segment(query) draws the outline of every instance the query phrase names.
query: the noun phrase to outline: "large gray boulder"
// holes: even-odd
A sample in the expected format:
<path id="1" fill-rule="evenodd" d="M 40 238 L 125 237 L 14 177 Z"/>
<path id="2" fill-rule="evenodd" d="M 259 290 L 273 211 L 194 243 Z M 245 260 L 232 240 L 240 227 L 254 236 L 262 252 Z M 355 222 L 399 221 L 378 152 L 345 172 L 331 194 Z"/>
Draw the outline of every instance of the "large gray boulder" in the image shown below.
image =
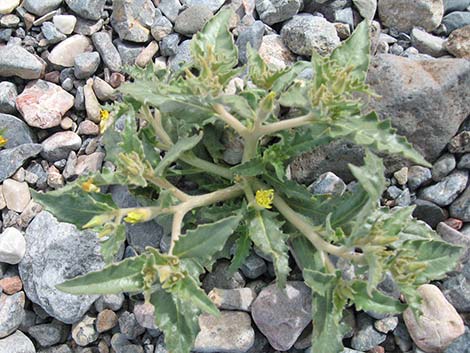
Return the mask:
<path id="1" fill-rule="evenodd" d="M 12 148 L 24 144 L 30 144 L 36 141 L 36 137 L 28 125 L 22 120 L 12 115 L 0 113 L 0 125 L 5 131 L 2 135 L 9 140 L 4 148 Z"/>
<path id="2" fill-rule="evenodd" d="M 61 292 L 55 286 L 67 280 L 83 274 L 100 269 L 105 265 L 99 252 L 99 245 L 96 235 L 90 231 L 80 231 L 73 225 L 66 223 L 61 223 L 48 212 L 40 212 L 27 228 L 25 236 L 27 244 L 26 254 L 19 266 L 19 270 L 27 296 L 30 300 L 39 305 L 50 315 L 67 324 L 77 323 L 99 296 L 73 295 Z"/>

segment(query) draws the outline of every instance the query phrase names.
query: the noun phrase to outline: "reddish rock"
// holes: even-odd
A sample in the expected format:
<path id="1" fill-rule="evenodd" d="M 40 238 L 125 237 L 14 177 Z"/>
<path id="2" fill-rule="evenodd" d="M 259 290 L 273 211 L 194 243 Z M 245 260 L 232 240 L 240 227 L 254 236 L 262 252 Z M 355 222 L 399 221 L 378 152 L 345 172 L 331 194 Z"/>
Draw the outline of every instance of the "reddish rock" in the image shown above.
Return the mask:
<path id="1" fill-rule="evenodd" d="M 385 351 L 384 347 L 380 346 L 376 346 L 374 347 L 367 352 L 369 353 L 384 353 Z"/>
<path id="2" fill-rule="evenodd" d="M 74 104 L 74 97 L 59 86 L 47 81 L 37 80 L 28 84 L 23 92 L 16 98 L 16 107 L 23 117 L 29 126 L 45 129 L 60 125 L 62 117 Z"/>
<path id="3" fill-rule="evenodd" d="M 463 27 L 452 32 L 446 42 L 445 45 L 447 49 L 450 53 L 456 57 L 461 58 L 470 59 L 470 25 L 468 25 Z"/>
<path id="4" fill-rule="evenodd" d="M 113 328 L 117 325 L 118 321 L 118 318 L 116 314 L 112 310 L 106 309 L 104 310 L 98 314 L 96 321 L 96 328 L 99 333 L 101 333 L 109 330 Z"/>
<path id="5" fill-rule="evenodd" d="M 19 276 L 13 276 L 15 277 L 4 278 L 0 280 L 0 287 L 2 291 L 6 294 L 11 295 L 20 291 L 21 291 L 22 287 L 22 282 Z"/>
<path id="6" fill-rule="evenodd" d="M 452 228 L 456 230 L 460 230 L 461 229 L 463 225 L 463 221 L 459 219 L 455 218 L 449 218 L 444 221 L 444 223 L 445 223 Z"/>

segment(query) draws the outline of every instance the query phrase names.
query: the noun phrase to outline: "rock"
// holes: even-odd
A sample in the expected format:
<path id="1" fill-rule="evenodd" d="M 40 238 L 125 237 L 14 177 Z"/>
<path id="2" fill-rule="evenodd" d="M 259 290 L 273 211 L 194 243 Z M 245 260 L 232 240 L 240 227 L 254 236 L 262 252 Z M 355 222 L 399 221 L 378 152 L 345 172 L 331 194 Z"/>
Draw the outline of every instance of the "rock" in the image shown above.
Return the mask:
<path id="1" fill-rule="evenodd" d="M 452 32 L 445 43 L 445 47 L 450 53 L 456 57 L 461 58 L 470 59 L 470 24 L 463 27 Z"/>
<path id="2" fill-rule="evenodd" d="M 311 294 L 309 288 L 302 282 L 287 282 L 285 290 L 282 290 L 275 284 L 270 285 L 262 290 L 252 305 L 252 317 L 258 328 L 266 337 L 273 348 L 282 351 L 286 351 L 292 347 L 302 332 L 311 320 Z"/>
<path id="3" fill-rule="evenodd" d="M 32 54 L 22 47 L 17 45 L 7 45 L 5 46 L 0 46 L 0 77 L 6 77 L 17 76 L 26 80 L 38 79 L 45 73 L 46 63 L 37 56 Z"/>
<path id="4" fill-rule="evenodd" d="M 204 5 L 206 6 L 214 13 L 219 10 L 219 9 L 225 2 L 225 0 L 182 0 L 181 2 L 182 4 L 188 6 L 186 7 L 190 7 L 198 5 Z"/>
<path id="5" fill-rule="evenodd" d="M 425 167 L 419 166 L 412 166 L 408 168 L 408 177 L 407 175 L 408 180 L 407 183 L 411 191 L 412 190 L 413 191 L 417 189 L 424 184 L 428 183 L 432 178 L 432 174 L 430 169 Z"/>
<path id="6" fill-rule="evenodd" d="M 0 164 L 3 168 L 0 168 L 0 182 L 2 182 L 6 179 L 11 176 L 29 159 L 37 155 L 41 152 L 42 148 L 41 144 L 24 144 L 19 146 L 3 150 L 0 150 Z"/>
<path id="7" fill-rule="evenodd" d="M 8 14 L 10 13 L 19 5 L 20 1 L 21 0 L 4 0 L 0 5 L 0 14 Z"/>
<path id="8" fill-rule="evenodd" d="M 443 285 L 443 293 L 446 298 L 455 309 L 459 312 L 470 312 L 470 272 L 466 277 L 463 273 L 459 273 L 444 280 Z"/>
<path id="9" fill-rule="evenodd" d="M 95 73 L 98 68 L 100 64 L 100 56 L 98 52 L 93 52 L 89 53 L 83 53 L 79 55 L 75 58 L 74 69 L 74 73 L 76 78 L 81 79 L 86 79 L 90 77 Z"/>
<path id="10" fill-rule="evenodd" d="M 53 321 L 52 323 L 42 324 L 33 326 L 28 329 L 28 334 L 34 338 L 38 344 L 42 347 L 49 347 L 59 343 L 63 341 L 67 336 L 68 331 L 65 325 L 58 321 Z"/>
<path id="11" fill-rule="evenodd" d="M 470 152 L 470 131 L 463 131 L 460 133 L 452 138 L 448 145 L 448 148 L 451 153 L 463 153 Z"/>
<path id="12" fill-rule="evenodd" d="M 444 352 L 445 353 L 467 353 L 469 352 L 470 342 L 470 331 L 467 330 L 466 333 L 456 339 L 448 346 Z"/>
<path id="13" fill-rule="evenodd" d="M 89 120 L 85 120 L 80 123 L 80 124 L 77 131 L 77 134 L 82 135 L 91 135 L 95 136 L 99 134 L 100 130 L 98 125 Z M 87 157 L 85 156 L 80 156 L 83 157 Z"/>
<path id="14" fill-rule="evenodd" d="M 452 244 L 457 245 L 463 247 L 466 251 L 460 256 L 459 263 L 457 266 L 456 271 L 461 270 L 462 264 L 470 260 L 470 237 L 467 235 L 458 231 L 450 226 L 444 222 L 440 222 L 436 228 L 437 233 L 441 236 L 443 240 Z"/>
<path id="15" fill-rule="evenodd" d="M 54 47 L 47 58 L 52 64 L 63 67 L 74 67 L 75 58 L 79 55 L 85 52 L 90 51 L 91 47 L 91 42 L 89 38 L 83 35 L 77 34 L 68 38 L 60 43 Z"/>
<path id="16" fill-rule="evenodd" d="M 462 169 L 470 169 L 470 154 L 466 154 L 462 156 L 457 166 L 457 168 Z"/>
<path id="17" fill-rule="evenodd" d="M 384 118 L 392 117 L 392 124 L 398 129 L 398 133 L 407 137 L 413 145 L 427 160 L 432 162 L 439 157 L 446 144 L 456 133 L 469 112 L 465 107 L 470 106 L 470 96 L 462 93 L 470 90 L 470 62 L 456 59 L 426 60 L 415 60 L 383 54 L 373 58 L 367 80 L 372 90 L 381 95 L 381 99 L 371 99 L 370 109 L 378 112 L 379 116 Z M 448 119 L 442 120 L 442 114 L 447 115 Z"/>
<path id="18" fill-rule="evenodd" d="M 102 29 L 102 28 L 104 24 L 103 18 L 97 21 L 86 20 L 79 17 L 78 16 L 77 21 L 77 22 L 74 29 L 74 32 L 81 35 L 90 36 L 95 33 Z"/>
<path id="19" fill-rule="evenodd" d="M 110 70 L 115 71 L 120 71 L 122 64 L 121 58 L 119 53 L 115 46 L 113 45 L 110 34 L 106 32 L 93 33 L 92 37 L 93 43 L 96 49 L 99 53 L 104 63 Z"/>
<path id="20" fill-rule="evenodd" d="M 255 333 L 251 325 L 251 321 L 250 317 L 247 313 L 239 312 L 222 311 L 219 317 L 212 316 L 207 314 L 202 314 L 199 318 L 200 331 L 197 336 L 195 341 L 193 351 L 198 352 L 206 353 L 213 352 L 224 352 L 243 353 L 252 347 L 254 343 Z"/>
<path id="21" fill-rule="evenodd" d="M 243 288 L 245 285 L 245 281 L 242 275 L 238 271 L 232 274 L 228 271 L 230 264 L 228 261 L 221 260 L 223 261 L 219 261 L 215 264 L 212 272 L 206 274 L 202 282 L 202 288 L 207 292 L 211 291 L 214 288 L 226 289 L 230 289 Z"/>
<path id="22" fill-rule="evenodd" d="M 444 17 L 442 23 L 448 34 L 449 33 L 450 33 L 457 29 L 461 28 L 470 24 L 470 12 L 464 11 L 457 11 L 449 14 Z"/>
<path id="23" fill-rule="evenodd" d="M 1 291 L 6 294 L 10 295 L 14 294 L 18 292 L 22 289 L 22 284 L 21 280 L 18 276 L 14 276 L 12 277 L 7 277 L 0 279 L 0 291 Z"/>
<path id="24" fill-rule="evenodd" d="M 124 335 L 117 333 L 118 334 L 114 334 L 111 340 L 111 346 L 114 350 L 117 353 L 144 353 L 144 351 L 142 347 L 130 343 L 124 336 Z"/>
<path id="25" fill-rule="evenodd" d="M 182 7 L 182 6 L 179 0 L 161 0 L 158 5 L 158 8 L 165 16 L 167 18 L 171 21 L 174 22 L 178 14 Z"/>
<path id="26" fill-rule="evenodd" d="M 288 48 L 296 54 L 300 55 L 309 56 L 314 50 L 319 54 L 323 56 L 329 54 L 340 44 L 340 40 L 337 34 L 335 26 L 323 18 L 307 14 L 301 14 L 295 16 L 284 24 L 281 30 L 281 37 Z"/>
<path id="27" fill-rule="evenodd" d="M 16 109 L 15 101 L 18 93 L 15 84 L 8 81 L 0 82 L 0 113 L 5 113 L 10 114 L 15 113 Z M 4 114 L 0 114 L 1 117 Z"/>
<path id="28" fill-rule="evenodd" d="M 360 313 L 357 317 L 357 330 L 353 337 L 351 341 L 351 347 L 357 350 L 361 351 L 365 351 L 369 350 L 385 341 L 386 335 L 375 330 L 374 325 L 373 319 L 365 313 Z"/>
<path id="29" fill-rule="evenodd" d="M 120 331 L 127 339 L 131 340 L 135 339 L 139 336 L 145 332 L 145 328 L 139 325 L 136 319 L 134 314 L 127 311 L 124 311 L 120 316 L 118 320 L 119 324 Z"/>
<path id="30" fill-rule="evenodd" d="M 426 284 L 419 287 L 418 291 L 421 296 L 422 300 L 420 307 L 423 316 L 416 318 L 411 309 L 406 309 L 403 315 L 404 321 L 415 344 L 421 349 L 429 353 L 438 353 L 443 351 L 449 346 L 451 342 L 464 333 L 464 325 L 462 320 L 455 309 L 445 298 L 441 291 L 435 285 Z"/>
<path id="31" fill-rule="evenodd" d="M 156 18 L 156 19 L 151 28 L 151 33 L 154 39 L 158 41 L 161 40 L 172 32 L 173 26 L 169 19 L 164 16 L 163 16 Z"/>
<path id="32" fill-rule="evenodd" d="M 377 0 L 353 0 L 353 2 L 355 6 L 358 10 L 361 16 L 365 19 L 371 21 L 373 20 L 377 9 Z"/>
<path id="33" fill-rule="evenodd" d="M 53 18 L 53 22 L 56 28 L 61 32 L 67 35 L 71 34 L 73 31 L 75 27 L 77 20 L 76 16 L 70 15 L 55 15 Z"/>
<path id="34" fill-rule="evenodd" d="M 1 294 L 0 299 L 0 338 L 4 338 L 14 332 L 20 325 L 25 315 L 24 307 L 25 303 L 25 294 L 22 292 L 11 295 Z M 1 347 L 0 350 L 1 353 Z"/>
<path id="35" fill-rule="evenodd" d="M 7 149 L 19 146 L 25 144 L 32 144 L 35 140 L 35 136 L 31 130 L 23 121 L 19 119 L 14 116 L 0 113 L 0 126 L 5 130 L 2 135 L 4 138 L 8 139 L 7 143 L 4 147 Z"/>
<path id="36" fill-rule="evenodd" d="M 434 229 L 437 225 L 437 224 L 445 220 L 448 216 L 447 211 L 443 209 L 434 203 L 426 200 L 416 199 L 413 203 L 417 206 L 413 212 L 413 216 L 425 222 Z"/>
<path id="37" fill-rule="evenodd" d="M 159 48 L 158 43 L 155 41 L 151 41 L 142 51 L 137 57 L 135 63 L 138 67 L 139 66 L 143 68 L 147 66 L 152 60 L 156 53 L 158 52 Z M 179 35 L 174 45 L 175 49 L 177 48 L 177 45 L 179 41 Z M 162 42 L 170 36 L 164 38 L 164 40 L 162 40 Z"/>
<path id="38" fill-rule="evenodd" d="M 116 91 L 105 81 L 98 77 L 94 77 L 93 84 L 93 90 L 96 96 L 99 100 L 104 101 L 114 99 L 116 98 Z"/>
<path id="39" fill-rule="evenodd" d="M 123 65 L 134 65 L 135 61 L 138 56 L 142 51 L 144 49 L 143 45 L 122 41 L 118 39 L 114 41 L 114 43 L 117 48 L 122 60 Z"/>
<path id="40" fill-rule="evenodd" d="M 120 310 L 123 304 L 124 300 L 125 299 L 123 293 L 118 293 L 120 294 L 112 294 L 100 296 L 96 301 L 95 303 L 95 307 L 98 312 L 100 312 L 106 309 L 109 309 L 113 311 L 117 311 Z"/>
<path id="41" fill-rule="evenodd" d="M 242 265 L 240 269 L 244 275 L 248 278 L 253 279 L 257 278 L 266 272 L 267 268 L 266 262 L 259 256 L 255 252 L 251 252 L 245 260 Z"/>
<path id="42" fill-rule="evenodd" d="M 173 56 L 177 54 L 178 48 L 178 44 L 180 40 L 180 35 L 176 33 L 172 33 L 164 37 L 161 41 L 160 50 L 160 54 L 163 56 Z"/>
<path id="43" fill-rule="evenodd" d="M 61 344 L 63 345 L 60 345 L 52 347 L 39 350 L 38 353 L 73 353 L 70 347 L 65 344 Z M 89 351 L 80 351 L 80 353 L 89 353 Z"/>
<path id="44" fill-rule="evenodd" d="M 432 168 L 432 177 L 434 181 L 440 181 L 456 168 L 456 161 L 454 156 L 451 154 L 447 153 L 447 154 L 442 155 L 434 164 Z"/>
<path id="45" fill-rule="evenodd" d="M 219 309 L 230 310 L 250 311 L 252 303 L 256 297 L 256 294 L 253 289 L 249 288 L 229 289 L 228 290 L 222 289 L 214 288 L 208 295 L 211 300 Z"/>
<path id="46" fill-rule="evenodd" d="M 101 119 L 101 106 L 93 90 L 93 79 L 89 77 L 86 84 L 83 89 L 84 91 L 85 107 L 88 119 L 95 123 L 99 123 Z"/>
<path id="47" fill-rule="evenodd" d="M 268 65 L 278 70 L 283 69 L 291 65 L 295 61 L 295 57 L 291 51 L 287 47 L 280 36 L 276 34 L 271 34 L 269 35 L 263 36 L 261 45 L 259 49 L 259 54 Z"/>
<path id="48" fill-rule="evenodd" d="M 52 22 L 44 22 L 41 27 L 41 31 L 48 44 L 55 44 L 66 39 L 66 35 L 59 31 Z"/>
<path id="49" fill-rule="evenodd" d="M 101 269 L 104 264 L 100 254 L 98 241 L 96 235 L 89 231 L 78 231 L 75 226 L 65 223 L 59 223 L 49 212 L 42 212 L 35 217 L 26 230 L 27 251 L 19 266 L 19 270 L 27 296 L 33 302 L 41 306 L 48 314 L 65 323 L 70 324 L 77 322 L 88 310 L 98 296 L 72 295 L 60 291 L 54 287 L 68 279 L 89 272 Z"/>
<path id="50" fill-rule="evenodd" d="M 428 32 L 432 31 L 438 27 L 442 20 L 444 12 L 443 0 L 417 0 L 413 1 L 401 0 L 380 0 L 378 3 L 378 9 L 380 18 L 382 22 L 386 27 L 390 27 L 403 32 L 408 32 L 414 27 L 421 27 Z"/>
<path id="51" fill-rule="evenodd" d="M 451 204 L 449 209 L 450 213 L 451 216 L 459 219 L 465 222 L 470 222 L 470 188 L 466 188 L 465 192 Z"/>
<path id="52" fill-rule="evenodd" d="M 76 133 L 69 131 L 63 131 L 55 133 L 42 142 L 43 149 L 41 153 L 42 157 L 52 162 L 67 158 L 69 153 L 72 151 L 76 151 L 81 147 L 82 141 L 80 137 Z"/>
<path id="53" fill-rule="evenodd" d="M 418 195 L 422 199 L 427 200 L 435 203 L 440 206 L 447 206 L 451 204 L 459 195 L 465 188 L 468 180 L 468 172 L 459 170 L 454 172 L 435 185 L 429 186 L 421 190 Z"/>
<path id="54" fill-rule="evenodd" d="M 180 66 L 180 64 L 185 64 L 192 61 L 191 55 L 190 52 L 190 42 L 192 42 L 188 39 L 180 43 L 178 47 L 176 55 L 169 58 L 168 65 L 171 70 L 177 70 Z"/>
<path id="55" fill-rule="evenodd" d="M 101 333 L 110 330 L 116 326 L 118 322 L 118 317 L 112 310 L 106 309 L 104 310 L 98 314 L 96 321 L 96 328 L 98 333 Z"/>
<path id="56" fill-rule="evenodd" d="M 21 94 L 17 97 L 16 102 L 17 108 L 29 126 L 45 129 L 60 125 L 62 117 L 74 104 L 74 97 L 59 86 L 47 81 L 38 80 L 29 83 Z"/>
<path id="57" fill-rule="evenodd" d="M 111 18 L 111 24 L 113 28 L 118 34 L 120 39 L 140 43 L 144 43 L 148 41 L 150 36 L 150 28 L 154 22 L 155 14 L 155 8 L 153 4 L 150 0 L 137 0 L 133 1 L 117 0 L 113 2 L 113 10 Z"/>
<path id="58" fill-rule="evenodd" d="M 153 330 L 159 330 L 155 323 L 154 306 L 151 304 L 142 302 L 135 305 L 133 311 L 135 318 L 139 325 L 145 328 Z"/>
<path id="59" fill-rule="evenodd" d="M 8 209 L 21 213 L 27 206 L 31 199 L 31 195 L 29 189 L 28 184 L 24 182 L 19 182 L 15 180 L 11 179 L 6 179 L 3 183 L 3 187 L 2 189 L 4 198 Z"/>
<path id="60" fill-rule="evenodd" d="M 72 326 L 72 332 L 71 330 L 72 337 L 76 344 L 80 346 L 86 346 L 91 343 L 97 340 L 99 335 L 95 328 L 95 323 L 96 319 L 85 314 L 84 318 Z"/>
<path id="61" fill-rule="evenodd" d="M 256 10 L 259 15 L 261 20 L 268 25 L 272 25 L 276 23 L 282 22 L 290 19 L 299 12 L 299 10 L 303 5 L 303 1 L 299 0 L 255 0 Z"/>
<path id="62" fill-rule="evenodd" d="M 308 189 L 312 194 L 317 195 L 332 194 L 330 195 L 338 196 L 342 195 L 346 189 L 345 183 L 338 177 L 334 173 L 328 172 L 319 176 L 315 182 L 308 186 Z"/>
<path id="63" fill-rule="evenodd" d="M 83 18 L 91 20 L 99 20 L 103 12 L 106 0 L 64 0 L 70 9 Z"/>
<path id="64" fill-rule="evenodd" d="M 470 0 L 444 0 L 444 5 L 445 13 L 447 13 L 455 11 L 465 11 L 470 4 Z"/>
<path id="65" fill-rule="evenodd" d="M 174 30 L 179 33 L 180 33 L 189 37 L 193 34 L 201 30 L 206 22 L 210 19 L 213 15 L 212 11 L 206 6 L 202 5 L 195 5 L 184 10 L 176 17 L 175 22 Z"/>
<path id="66" fill-rule="evenodd" d="M 24 8 L 29 12 L 33 13 L 33 14 L 38 16 L 42 16 L 58 8 L 62 2 L 62 0 L 25 0 L 23 3 Z"/>
<path id="67" fill-rule="evenodd" d="M 385 334 L 389 332 L 394 330 L 397 327 L 398 323 L 398 317 L 394 316 L 390 317 L 388 317 L 374 322 L 374 327 L 378 332 L 385 333 Z"/>
<path id="68" fill-rule="evenodd" d="M 16 332 L 9 336 L 0 340 L 0 353 L 36 353 L 36 349 L 30 339 L 20 331 L 16 331 Z"/>
<path id="69" fill-rule="evenodd" d="M 236 44 L 238 48 L 239 60 L 243 64 L 247 63 L 247 44 L 249 43 L 252 49 L 259 50 L 263 40 L 263 35 L 265 31 L 265 24 L 261 21 L 255 21 L 254 23 L 243 30 L 239 34 L 236 41 Z"/>
<path id="70" fill-rule="evenodd" d="M 446 55 L 446 50 L 444 46 L 445 41 L 444 39 L 430 34 L 422 30 L 417 28 L 413 28 L 411 32 L 411 42 L 414 47 L 421 53 L 430 55 L 434 57 L 438 57 Z"/>

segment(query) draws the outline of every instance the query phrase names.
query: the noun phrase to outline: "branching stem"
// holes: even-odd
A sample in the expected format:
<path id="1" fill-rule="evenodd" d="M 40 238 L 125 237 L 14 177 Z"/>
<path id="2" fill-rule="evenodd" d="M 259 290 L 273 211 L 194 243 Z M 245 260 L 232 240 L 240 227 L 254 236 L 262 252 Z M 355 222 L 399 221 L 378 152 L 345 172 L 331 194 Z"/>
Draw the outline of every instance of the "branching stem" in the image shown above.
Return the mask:
<path id="1" fill-rule="evenodd" d="M 213 108 L 216 112 L 218 114 L 217 117 L 223 121 L 228 125 L 234 129 L 240 136 L 245 137 L 246 137 L 249 131 L 248 130 L 240 121 L 226 110 L 223 105 L 219 104 L 214 104 Z"/>

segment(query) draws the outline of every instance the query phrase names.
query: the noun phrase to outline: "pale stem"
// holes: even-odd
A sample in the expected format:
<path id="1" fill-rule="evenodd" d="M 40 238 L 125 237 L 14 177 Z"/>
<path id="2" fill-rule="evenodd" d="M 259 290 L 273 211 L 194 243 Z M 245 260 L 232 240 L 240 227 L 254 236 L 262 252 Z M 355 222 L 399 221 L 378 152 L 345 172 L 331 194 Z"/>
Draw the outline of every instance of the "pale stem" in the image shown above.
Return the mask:
<path id="1" fill-rule="evenodd" d="M 158 177 L 154 175 L 151 173 L 146 173 L 144 176 L 146 180 L 159 187 L 159 188 L 169 190 L 179 201 L 184 202 L 189 200 L 190 196 L 181 190 L 179 189 L 163 177 Z"/>
<path id="2" fill-rule="evenodd" d="M 220 104 L 214 104 L 213 108 L 218 115 L 217 116 L 217 117 L 235 130 L 240 136 L 245 137 L 248 132 L 248 129 L 235 117 L 231 114 Z"/>
<path id="3" fill-rule="evenodd" d="M 169 251 L 169 254 L 172 255 L 174 247 L 179 238 L 181 234 L 182 224 L 184 217 L 186 213 L 182 211 L 178 211 L 174 213 L 172 223 L 171 239 L 171 243 Z"/>
<path id="4" fill-rule="evenodd" d="M 300 117 L 289 119 L 284 120 L 269 124 L 265 125 L 259 127 L 258 132 L 261 136 L 273 134 L 277 132 L 285 130 L 299 127 L 310 124 L 314 115 L 311 113 Z"/>

